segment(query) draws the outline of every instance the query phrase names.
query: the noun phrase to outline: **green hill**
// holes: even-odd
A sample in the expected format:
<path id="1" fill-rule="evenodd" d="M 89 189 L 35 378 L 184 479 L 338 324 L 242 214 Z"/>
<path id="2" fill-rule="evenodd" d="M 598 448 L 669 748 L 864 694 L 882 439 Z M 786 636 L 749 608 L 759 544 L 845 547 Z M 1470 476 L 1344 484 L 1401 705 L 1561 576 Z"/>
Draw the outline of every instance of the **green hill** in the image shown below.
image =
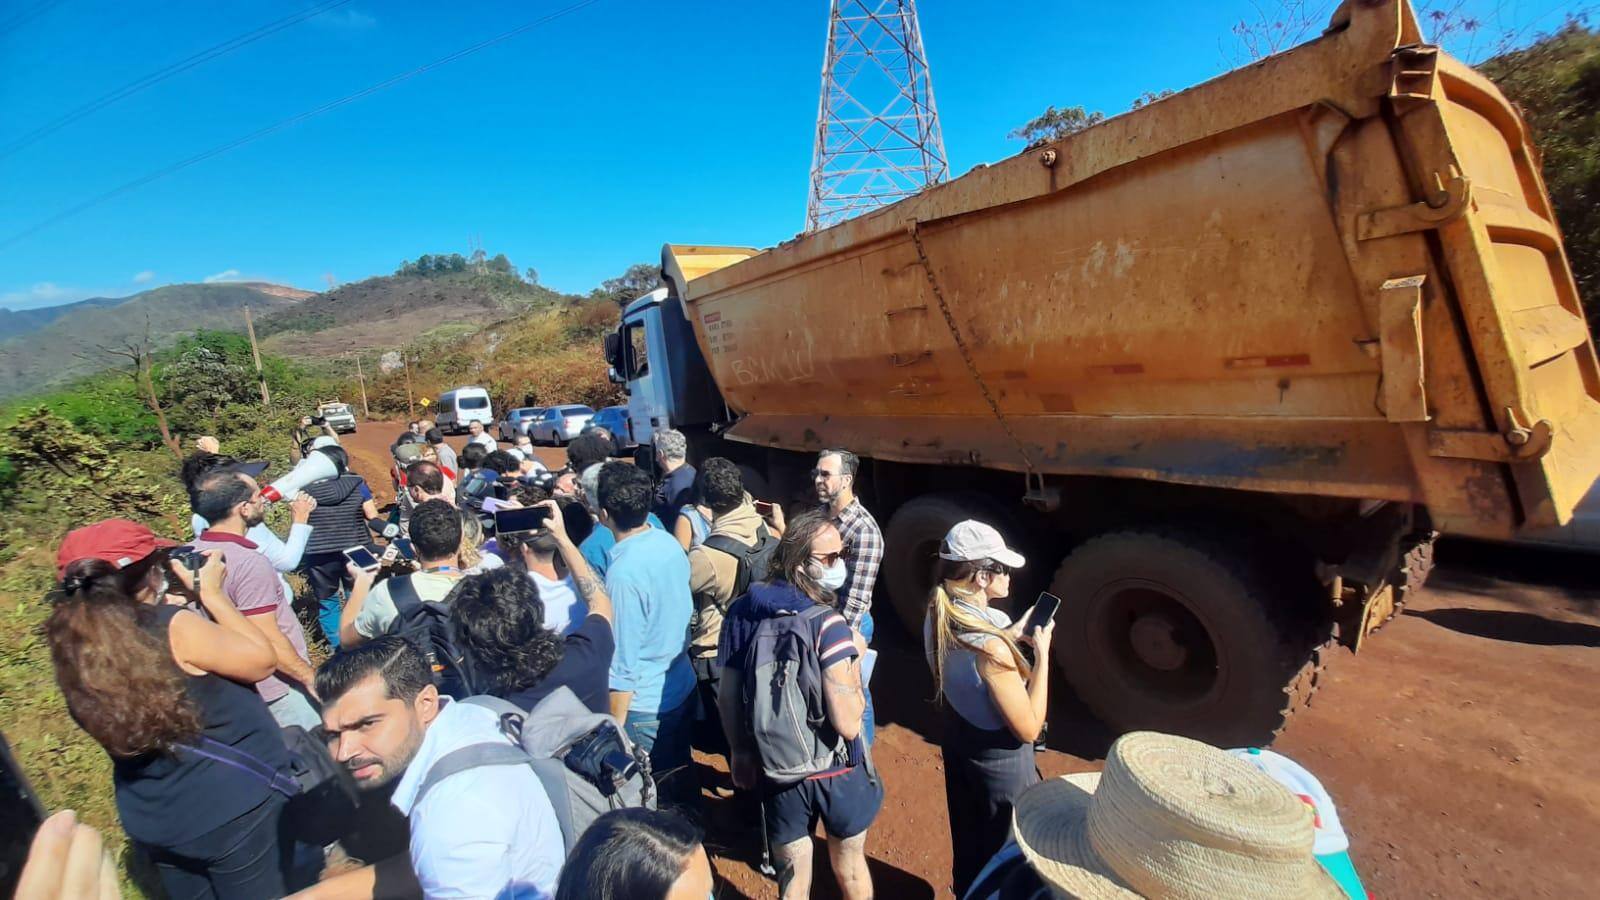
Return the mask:
<path id="1" fill-rule="evenodd" d="M 201 329 L 243 330 L 243 307 L 250 306 L 255 316 L 294 306 L 311 294 L 294 288 L 262 283 L 171 284 L 102 305 L 95 303 L 80 304 L 36 330 L 0 341 L 0 399 L 29 393 L 116 365 L 119 360 L 101 349 L 149 335 L 154 348 L 170 346 L 182 335 Z"/>

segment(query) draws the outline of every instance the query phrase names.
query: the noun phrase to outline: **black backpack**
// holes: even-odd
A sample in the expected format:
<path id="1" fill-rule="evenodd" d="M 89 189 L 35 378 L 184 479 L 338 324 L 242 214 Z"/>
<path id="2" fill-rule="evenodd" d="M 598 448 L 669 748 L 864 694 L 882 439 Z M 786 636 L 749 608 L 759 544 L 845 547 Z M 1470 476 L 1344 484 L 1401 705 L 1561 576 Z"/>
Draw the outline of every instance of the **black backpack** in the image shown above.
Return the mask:
<path id="1" fill-rule="evenodd" d="M 390 578 L 386 583 L 397 614 L 386 633 L 405 637 L 421 652 L 433 673 L 434 681 L 441 693 L 456 699 L 463 699 L 473 694 L 464 655 L 455 645 L 449 607 L 443 602 L 422 600 L 411 581 L 410 574 Z"/>
<path id="2" fill-rule="evenodd" d="M 745 594 L 751 581 L 764 579 L 772 558 L 781 542 L 769 533 L 765 525 L 759 525 L 756 535 L 756 544 L 748 546 L 727 535 L 710 535 L 702 542 L 704 546 L 714 549 L 735 558 L 737 562 L 735 581 L 732 591 L 729 595 L 729 603 Z"/>

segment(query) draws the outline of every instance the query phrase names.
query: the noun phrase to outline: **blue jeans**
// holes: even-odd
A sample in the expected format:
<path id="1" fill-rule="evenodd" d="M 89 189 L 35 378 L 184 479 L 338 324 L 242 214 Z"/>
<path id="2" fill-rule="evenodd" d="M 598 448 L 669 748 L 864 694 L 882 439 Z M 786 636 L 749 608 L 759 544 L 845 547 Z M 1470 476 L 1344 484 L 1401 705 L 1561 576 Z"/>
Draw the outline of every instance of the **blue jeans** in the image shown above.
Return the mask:
<path id="1" fill-rule="evenodd" d="M 873 742 L 875 735 L 875 719 L 873 703 L 869 685 L 863 684 L 863 690 L 865 705 L 863 716 L 863 736 L 868 744 Z M 872 615 L 869 611 L 862 617 L 859 630 L 869 647 L 875 633 L 875 623 Z"/>
<path id="2" fill-rule="evenodd" d="M 325 639 L 333 651 L 337 651 L 340 647 L 339 626 L 345 598 L 342 593 L 328 597 L 318 598 L 318 622 Z"/>
<path id="3" fill-rule="evenodd" d="M 648 754 L 662 804 L 690 802 L 697 787 L 691 765 L 690 749 L 695 709 L 695 696 L 692 692 L 684 701 L 671 710 L 649 711 L 630 709 L 623 724 L 628 737 Z"/>

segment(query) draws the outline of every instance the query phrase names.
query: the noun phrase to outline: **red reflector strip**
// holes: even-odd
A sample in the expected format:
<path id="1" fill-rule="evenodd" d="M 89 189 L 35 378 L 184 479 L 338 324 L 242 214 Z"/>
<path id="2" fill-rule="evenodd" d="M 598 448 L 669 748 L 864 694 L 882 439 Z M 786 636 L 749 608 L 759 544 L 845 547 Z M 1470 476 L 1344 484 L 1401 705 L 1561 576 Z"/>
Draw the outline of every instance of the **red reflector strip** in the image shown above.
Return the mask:
<path id="1" fill-rule="evenodd" d="M 703 320 L 705 324 L 713 324 L 720 321 L 721 315 L 719 311 L 714 313 L 711 313 L 704 316 Z"/>
<path id="2" fill-rule="evenodd" d="M 1125 375 L 1142 374 L 1145 370 L 1141 363 L 1123 363 L 1115 364 L 1091 366 L 1087 369 L 1090 375 Z"/>
<path id="3" fill-rule="evenodd" d="M 1289 354 L 1285 355 L 1276 355 L 1241 357 L 1230 358 L 1225 361 L 1225 367 L 1229 369 L 1248 369 L 1309 366 L 1311 362 L 1310 356 L 1306 354 Z"/>

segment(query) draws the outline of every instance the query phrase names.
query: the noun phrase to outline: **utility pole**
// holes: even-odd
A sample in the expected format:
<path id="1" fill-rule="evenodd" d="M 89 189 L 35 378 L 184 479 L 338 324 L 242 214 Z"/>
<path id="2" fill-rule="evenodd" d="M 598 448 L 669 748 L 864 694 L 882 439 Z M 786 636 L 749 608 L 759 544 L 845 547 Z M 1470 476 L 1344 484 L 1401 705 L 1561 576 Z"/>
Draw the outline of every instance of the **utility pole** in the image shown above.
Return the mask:
<path id="1" fill-rule="evenodd" d="M 948 178 L 948 166 L 914 0 L 832 0 L 818 114 L 806 226 L 808 233 L 911 196 Z"/>
<path id="2" fill-rule="evenodd" d="M 262 365 L 251 313 L 249 306 L 244 306 L 244 315 L 251 346 L 263 404 L 264 407 L 270 406 L 270 396 Z"/>
<path id="3" fill-rule="evenodd" d="M 370 413 L 364 379 L 364 375 L 362 370 L 359 352 L 354 353 L 360 389 L 364 419 L 370 420 Z"/>
<path id="4" fill-rule="evenodd" d="M 408 413 L 411 419 L 415 420 L 416 416 L 411 381 L 409 373 L 409 355 L 403 349 L 401 353 L 408 401 Z"/>

